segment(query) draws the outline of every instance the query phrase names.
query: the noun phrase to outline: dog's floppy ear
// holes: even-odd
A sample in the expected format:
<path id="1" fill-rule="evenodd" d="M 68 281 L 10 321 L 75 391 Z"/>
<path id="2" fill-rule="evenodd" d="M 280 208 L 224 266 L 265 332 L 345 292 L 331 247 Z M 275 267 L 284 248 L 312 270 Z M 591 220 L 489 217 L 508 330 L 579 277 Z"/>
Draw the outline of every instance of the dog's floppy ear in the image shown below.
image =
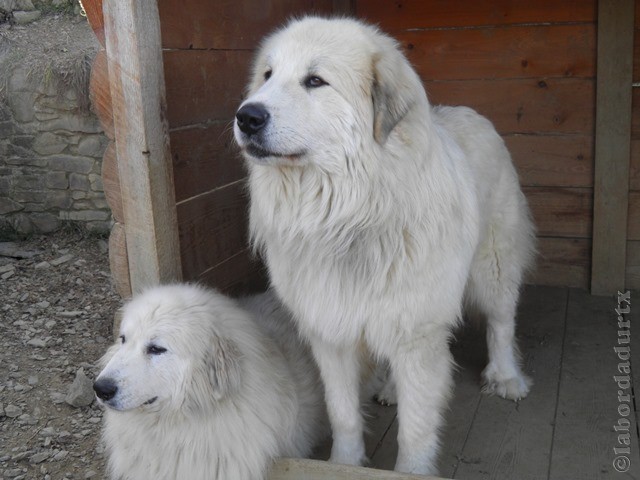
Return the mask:
<path id="1" fill-rule="evenodd" d="M 231 340 L 215 336 L 209 351 L 205 358 L 207 372 L 212 386 L 214 398 L 219 400 L 239 388 L 241 380 L 240 355 L 240 351 Z"/>
<path id="2" fill-rule="evenodd" d="M 374 138 L 381 145 L 385 143 L 390 133 L 411 109 L 424 90 L 417 75 L 408 62 L 391 39 L 385 39 L 383 48 L 373 56 L 373 82 L 372 95 L 374 111 Z"/>

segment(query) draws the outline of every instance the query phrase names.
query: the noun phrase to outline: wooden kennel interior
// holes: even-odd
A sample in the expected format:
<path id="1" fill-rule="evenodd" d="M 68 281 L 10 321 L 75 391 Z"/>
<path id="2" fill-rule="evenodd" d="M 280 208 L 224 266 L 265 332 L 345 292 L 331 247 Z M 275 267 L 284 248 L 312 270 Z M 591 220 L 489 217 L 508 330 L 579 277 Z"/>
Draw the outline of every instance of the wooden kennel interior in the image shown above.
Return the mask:
<path id="1" fill-rule="evenodd" d="M 639 44 L 640 10 L 633 0 L 536 1 L 506 0 L 444 2 L 439 0 L 300 0 L 263 1 L 161 0 L 156 3 L 124 0 L 84 0 L 89 20 L 103 47 L 95 61 L 92 77 L 93 104 L 111 141 L 105 154 L 103 172 L 105 190 L 116 222 L 110 238 L 111 268 L 118 290 L 125 296 L 147 284 L 173 280 L 198 280 L 232 293 L 265 285 L 265 274 L 247 248 L 245 171 L 232 138 L 231 125 L 244 88 L 252 55 L 262 36 L 292 16 L 305 13 L 352 15 L 377 24 L 396 38 L 420 74 L 433 103 L 469 105 L 493 121 L 511 151 L 538 228 L 539 257 L 530 283 L 591 288 L 593 293 L 611 293 L 620 288 L 640 288 L 640 90 L 631 86 L 640 80 Z"/>

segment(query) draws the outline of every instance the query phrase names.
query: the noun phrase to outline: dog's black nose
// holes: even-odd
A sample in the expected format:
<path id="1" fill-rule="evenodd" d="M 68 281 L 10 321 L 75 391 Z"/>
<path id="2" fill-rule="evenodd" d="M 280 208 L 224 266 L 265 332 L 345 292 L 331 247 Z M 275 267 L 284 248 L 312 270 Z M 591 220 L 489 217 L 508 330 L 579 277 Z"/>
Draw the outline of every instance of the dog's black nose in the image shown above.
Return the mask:
<path id="1" fill-rule="evenodd" d="M 107 401 L 111 399 L 117 394 L 118 388 L 112 380 L 108 379 L 100 379 L 94 383 L 93 388 L 98 398 L 104 401 Z"/>
<path id="2" fill-rule="evenodd" d="M 265 127 L 270 117 L 269 113 L 263 105 L 259 103 L 250 103 L 241 107 L 236 114 L 237 125 L 242 132 L 248 135 L 254 135 Z"/>

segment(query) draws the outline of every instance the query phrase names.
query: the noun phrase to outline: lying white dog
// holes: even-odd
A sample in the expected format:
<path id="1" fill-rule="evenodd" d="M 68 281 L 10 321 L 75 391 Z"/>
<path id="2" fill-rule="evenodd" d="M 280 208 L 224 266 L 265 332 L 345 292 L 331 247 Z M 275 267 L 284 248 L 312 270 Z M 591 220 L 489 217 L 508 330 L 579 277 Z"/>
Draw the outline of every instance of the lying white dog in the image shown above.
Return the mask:
<path id="1" fill-rule="evenodd" d="M 106 443 L 110 476 L 114 479 L 233 480 L 264 479 L 274 458 L 282 456 L 303 457 L 309 455 L 313 446 L 328 432 L 321 381 L 310 353 L 299 340 L 288 315 L 270 293 L 246 301 L 252 314 L 241 308 L 234 301 L 214 292 L 192 285 L 174 285 L 150 289 L 133 300 L 125 307 L 119 342 L 109 349 L 102 361 L 106 364 L 93 386 L 98 399 L 106 407 L 103 437 Z"/>
<path id="2" fill-rule="evenodd" d="M 308 18 L 294 21 L 265 40 L 256 57 L 246 99 L 236 114 L 235 138 L 248 162 L 251 195 L 250 230 L 253 243 L 265 256 L 273 284 L 310 342 L 321 371 L 333 432 L 332 462 L 360 464 L 365 458 L 357 385 L 361 362 L 356 346 L 364 342 L 375 356 L 389 360 L 397 387 L 399 425 L 397 471 L 435 473 L 441 415 L 452 389 L 452 357 L 447 343 L 465 305 L 483 312 L 488 320 L 489 363 L 483 373 L 486 391 L 514 400 L 527 396 L 530 382 L 519 367 L 514 339 L 516 306 L 523 275 L 534 257 L 534 227 L 507 149 L 489 121 L 468 108 L 431 107 L 419 78 L 393 40 L 370 25 L 347 19 Z"/>

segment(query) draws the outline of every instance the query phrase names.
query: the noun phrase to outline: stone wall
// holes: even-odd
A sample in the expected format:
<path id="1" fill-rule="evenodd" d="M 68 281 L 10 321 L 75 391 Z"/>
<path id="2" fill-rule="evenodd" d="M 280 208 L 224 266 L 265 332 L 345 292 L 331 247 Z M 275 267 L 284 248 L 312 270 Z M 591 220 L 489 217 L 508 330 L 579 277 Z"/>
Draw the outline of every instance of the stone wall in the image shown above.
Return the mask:
<path id="1" fill-rule="evenodd" d="M 18 66 L 9 74 L 4 91 L 0 97 L 0 237 L 16 232 L 20 234 L 45 233 L 57 230 L 65 220 L 81 222 L 91 231 L 108 233 L 112 222 L 111 214 L 104 196 L 101 178 L 101 160 L 107 141 L 95 116 L 81 107 L 74 89 L 61 89 L 46 78 L 34 78 L 25 68 Z"/>

